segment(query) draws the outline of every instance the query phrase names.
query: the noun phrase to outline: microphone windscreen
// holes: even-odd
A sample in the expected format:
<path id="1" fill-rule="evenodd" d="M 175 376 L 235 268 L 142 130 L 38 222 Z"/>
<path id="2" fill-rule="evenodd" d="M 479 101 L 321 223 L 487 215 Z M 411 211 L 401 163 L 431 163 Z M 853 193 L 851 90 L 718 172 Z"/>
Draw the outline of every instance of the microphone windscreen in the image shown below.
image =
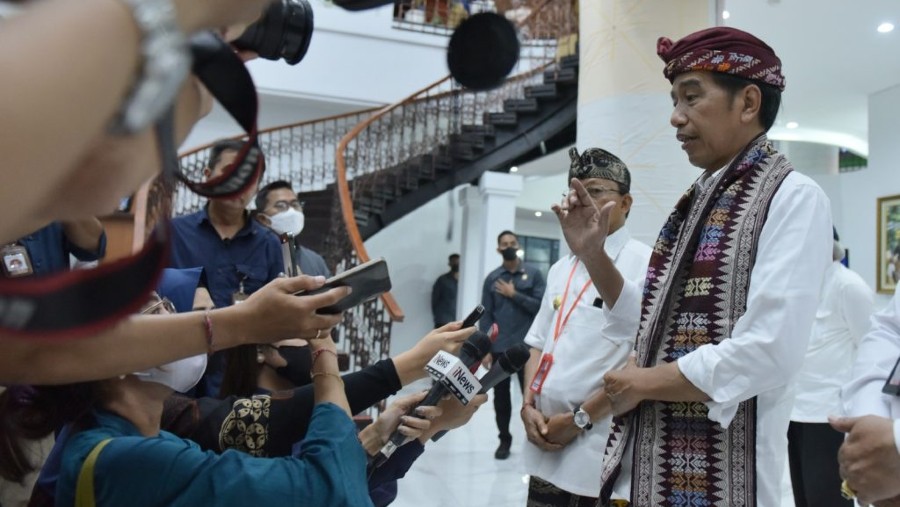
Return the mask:
<path id="1" fill-rule="evenodd" d="M 528 346 L 523 343 L 519 343 L 509 349 L 497 359 L 503 370 L 509 373 L 514 373 L 523 368 L 530 358 L 530 351 Z"/>
<path id="2" fill-rule="evenodd" d="M 486 354 L 490 352 L 491 348 L 491 341 L 486 334 L 480 331 L 476 331 L 464 342 L 461 350 L 459 356 L 464 365 L 468 367 L 483 359 Z"/>
<path id="3" fill-rule="evenodd" d="M 448 67 L 452 76 L 465 87 L 476 91 L 487 90 L 499 86 L 514 67 L 519 57 L 520 46 L 516 29 L 511 22 L 501 15 L 490 12 L 482 12 L 469 17 L 456 28 L 449 42 L 447 54 Z"/>

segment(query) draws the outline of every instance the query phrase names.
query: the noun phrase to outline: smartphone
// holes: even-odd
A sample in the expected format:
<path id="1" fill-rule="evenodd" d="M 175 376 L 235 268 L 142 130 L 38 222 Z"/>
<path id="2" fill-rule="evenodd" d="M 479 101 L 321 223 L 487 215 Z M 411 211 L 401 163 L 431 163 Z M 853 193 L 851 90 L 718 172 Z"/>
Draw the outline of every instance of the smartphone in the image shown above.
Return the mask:
<path id="1" fill-rule="evenodd" d="M 324 314 L 336 314 L 375 298 L 392 288 L 386 261 L 382 258 L 378 258 L 356 266 L 327 280 L 323 286 L 311 291 L 299 291 L 294 295 L 313 295 L 321 293 L 333 288 L 347 286 L 352 288 L 351 294 L 332 305 L 320 308 L 316 312 Z"/>
<path id="2" fill-rule="evenodd" d="M 478 320 L 480 319 L 484 312 L 484 307 L 479 303 L 473 310 L 463 321 L 462 328 L 470 327 L 475 325 Z"/>

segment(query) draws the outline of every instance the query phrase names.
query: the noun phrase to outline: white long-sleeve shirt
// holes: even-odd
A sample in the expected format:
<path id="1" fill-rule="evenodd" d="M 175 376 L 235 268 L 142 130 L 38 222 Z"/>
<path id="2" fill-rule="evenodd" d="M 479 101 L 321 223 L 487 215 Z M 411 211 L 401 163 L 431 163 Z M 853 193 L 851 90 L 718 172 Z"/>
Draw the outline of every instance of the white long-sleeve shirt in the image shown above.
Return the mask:
<path id="1" fill-rule="evenodd" d="M 594 305 L 599 296 L 583 263 L 578 263 L 566 294 L 567 281 L 577 258 L 569 254 L 555 263 L 548 272 L 547 287 L 540 308 L 525 338 L 526 344 L 545 353 L 553 351 L 554 362 L 539 394 L 534 396 L 536 408 L 547 416 L 563 413 L 570 413 L 603 385 L 603 375 L 608 371 L 622 366 L 633 348 L 640 320 L 640 298 L 619 298 L 612 309 L 608 304 Z M 583 496 L 595 497 L 599 496 L 602 460 L 611 420 L 610 416 L 594 422 L 592 429 L 583 432 L 564 448 L 558 451 L 546 452 L 527 441 L 523 454 L 523 461 L 527 472 L 543 479 L 568 492 Z M 626 228 L 622 227 L 607 238 L 605 250 L 630 288 L 629 293 L 639 293 L 645 278 L 651 251 L 650 247 L 631 238 Z M 564 319 L 584 286 L 585 291 L 561 332 L 555 348 L 553 337 L 559 311 Z M 565 306 L 555 310 L 553 300 L 565 296 Z"/>
<path id="2" fill-rule="evenodd" d="M 792 421 L 808 423 L 826 423 L 828 415 L 842 415 L 841 391 L 851 378 L 851 371 L 859 343 L 868 330 L 871 316 L 874 310 L 874 292 L 858 274 L 848 269 L 839 262 L 834 261 L 827 270 L 803 366 L 796 378 L 794 407 L 791 416 Z"/>
<path id="3" fill-rule="evenodd" d="M 758 506 L 775 507 L 781 503 L 781 482 L 787 447 L 787 428 L 793 403 L 792 379 L 802 366 L 825 272 L 831 261 L 832 243 L 832 222 L 829 199 L 813 180 L 795 171 L 788 175 L 774 196 L 759 238 L 757 258 L 751 274 L 746 313 L 735 323 L 732 336 L 715 345 L 704 345 L 680 358 L 677 363 L 680 370 L 691 383 L 713 399 L 706 403 L 711 420 L 727 427 L 731 422 L 741 402 L 757 396 L 756 462 Z M 613 498 L 630 498 L 632 442 L 623 457 L 622 471 L 614 487 Z"/>
<path id="4" fill-rule="evenodd" d="M 895 443 L 900 453 L 900 396 L 884 394 L 882 390 L 900 356 L 900 285 L 890 303 L 885 309 L 873 315 L 871 319 L 872 327 L 859 344 L 857 358 L 852 371 L 852 381 L 843 389 L 842 398 L 847 415 L 852 416 L 874 415 L 894 419 L 894 429 Z"/>

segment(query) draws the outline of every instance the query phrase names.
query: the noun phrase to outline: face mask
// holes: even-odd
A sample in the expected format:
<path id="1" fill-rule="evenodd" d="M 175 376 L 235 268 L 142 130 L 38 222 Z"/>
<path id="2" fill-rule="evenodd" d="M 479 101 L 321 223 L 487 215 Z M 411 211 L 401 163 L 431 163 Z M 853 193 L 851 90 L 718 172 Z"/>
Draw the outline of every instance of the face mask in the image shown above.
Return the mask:
<path id="1" fill-rule="evenodd" d="M 450 267 L 450 271 L 453 273 L 455 273 L 459 271 L 459 265 L 451 265 Z"/>
<path id="2" fill-rule="evenodd" d="M 165 365 L 140 372 L 135 372 L 134 375 L 141 381 L 158 383 L 166 386 L 177 392 L 186 392 L 193 388 L 199 381 L 203 375 L 206 369 L 208 359 L 206 354 L 201 354 L 169 363 Z"/>
<path id="3" fill-rule="evenodd" d="M 310 375 L 312 364 L 311 353 L 308 346 L 280 346 L 277 351 L 287 363 L 287 366 L 276 368 L 275 370 L 277 374 L 290 382 L 295 386 L 301 386 L 309 384 L 312 382 Z"/>
<path id="4" fill-rule="evenodd" d="M 511 261 L 517 259 L 517 248 L 513 247 L 509 247 L 500 251 L 502 256 L 505 261 Z"/>
<path id="5" fill-rule="evenodd" d="M 269 217 L 272 229 L 279 234 L 286 234 L 297 235 L 304 229 L 305 216 L 301 211 L 291 208 L 283 212 L 278 213 Z"/>

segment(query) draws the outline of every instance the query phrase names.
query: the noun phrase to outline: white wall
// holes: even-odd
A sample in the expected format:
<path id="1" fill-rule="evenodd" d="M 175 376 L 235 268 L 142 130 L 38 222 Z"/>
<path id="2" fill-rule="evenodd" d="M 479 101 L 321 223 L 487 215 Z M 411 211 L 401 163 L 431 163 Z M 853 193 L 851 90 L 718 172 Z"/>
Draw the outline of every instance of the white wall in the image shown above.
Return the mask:
<path id="1" fill-rule="evenodd" d="M 407 350 L 434 327 L 430 304 L 432 286 L 437 277 L 448 271 L 447 258 L 451 253 L 459 253 L 461 249 L 462 212 L 458 204 L 450 200 L 456 194 L 452 190 L 440 196 L 389 226 L 365 242 L 370 258 L 383 257 L 387 260 L 393 287 L 391 292 L 406 315 L 404 322 L 394 324 L 392 334 L 391 355 Z"/>
<path id="2" fill-rule="evenodd" d="M 842 242 L 850 251 L 850 260 L 852 268 L 859 273 L 871 287 L 876 288 L 876 201 L 878 197 L 900 194 L 900 144 L 896 135 L 900 130 L 900 85 L 869 95 L 868 115 L 869 148 L 868 169 L 841 175 L 842 222 L 843 228 L 841 234 Z M 879 296 L 875 304 L 879 308 L 887 304 L 890 296 Z"/>
<path id="3" fill-rule="evenodd" d="M 251 62 L 249 66 L 255 82 L 262 92 L 328 101 L 357 101 L 362 103 L 383 102 L 394 102 L 448 74 L 446 59 L 447 36 L 425 34 L 392 28 L 392 5 L 358 12 L 351 12 L 320 0 L 312 0 L 315 27 L 308 52 L 299 64 L 292 67 L 280 61 L 274 62 L 261 59 Z"/>

